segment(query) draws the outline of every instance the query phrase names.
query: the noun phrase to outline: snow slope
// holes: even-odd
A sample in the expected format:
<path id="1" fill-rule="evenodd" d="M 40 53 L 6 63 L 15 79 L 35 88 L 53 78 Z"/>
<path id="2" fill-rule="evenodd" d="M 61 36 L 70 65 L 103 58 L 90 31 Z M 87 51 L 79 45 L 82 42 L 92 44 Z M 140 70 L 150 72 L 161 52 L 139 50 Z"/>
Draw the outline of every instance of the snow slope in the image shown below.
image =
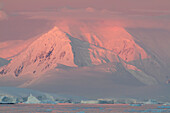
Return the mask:
<path id="1" fill-rule="evenodd" d="M 170 100 L 169 92 L 170 94 L 170 88 L 168 84 L 162 85 L 159 84 L 145 85 L 134 77 L 133 77 L 131 73 L 127 72 L 125 68 L 120 64 L 114 64 L 118 67 L 116 72 L 109 72 L 103 71 L 104 67 L 108 69 L 108 71 L 111 66 L 113 66 L 113 64 L 109 64 L 111 65 L 107 67 L 106 65 L 98 67 L 85 67 L 77 69 L 70 69 L 63 71 L 54 70 L 46 73 L 41 76 L 42 77 L 35 79 L 37 80 L 30 82 L 32 83 L 28 85 L 24 84 L 26 88 L 30 88 L 35 90 L 39 90 L 45 92 L 51 92 L 51 93 L 72 95 L 84 97 L 93 99 L 98 98 L 114 98 L 112 97 L 119 98 L 121 97 L 128 98 L 126 97 L 146 99 L 152 98 L 159 100 L 170 101 L 169 98 Z"/>
<path id="2" fill-rule="evenodd" d="M 161 29 L 151 29 L 137 28 L 133 29 L 127 28 L 126 29 L 134 38 L 135 36 L 135 42 L 142 47 L 151 58 L 149 59 L 142 60 L 142 62 L 140 61 L 134 61 L 130 63 L 144 71 L 146 73 L 152 76 L 165 83 L 170 77 L 169 72 L 170 74 L 170 55 L 168 51 L 169 51 L 170 37 L 169 39 L 170 34 L 169 30 Z"/>
<path id="3" fill-rule="evenodd" d="M 0 59 L 0 67 L 8 64 L 10 62 L 8 60 L 1 58 Z"/>
<path id="4" fill-rule="evenodd" d="M 97 24 L 93 25 L 94 24 L 88 24 L 77 22 L 72 22 L 74 23 L 68 22 L 69 23 L 65 22 L 66 23 L 60 24 L 58 25 L 60 29 L 61 29 L 74 37 L 84 41 L 88 42 L 97 46 L 102 47 L 111 51 L 115 53 L 120 56 L 123 60 L 128 61 L 130 61 L 140 59 L 140 57 L 143 59 L 148 58 L 147 54 L 146 53 L 139 45 L 134 42 L 134 37 L 125 30 L 125 28 L 121 27 Z"/>
<path id="5" fill-rule="evenodd" d="M 170 37 L 169 39 L 170 34 L 170 31 L 165 29 L 158 29 L 154 28 L 156 29 L 152 28 L 152 29 L 147 28 L 149 29 L 139 28 L 126 28 L 127 31 L 134 37 L 135 37 L 135 39 L 136 43 L 140 44 L 140 46 L 144 48 L 146 50 L 147 54 L 152 54 L 159 58 L 161 60 L 165 63 L 170 63 L 170 53 L 167 51 L 169 51 Z"/>
<path id="6" fill-rule="evenodd" d="M 0 42 L 0 54 L 1 52 L 0 56 L 1 58 L 10 59 L 11 59 L 19 54 L 27 48 L 29 44 L 30 45 L 36 38 L 37 37 L 26 40 L 11 40 L 3 42 Z"/>

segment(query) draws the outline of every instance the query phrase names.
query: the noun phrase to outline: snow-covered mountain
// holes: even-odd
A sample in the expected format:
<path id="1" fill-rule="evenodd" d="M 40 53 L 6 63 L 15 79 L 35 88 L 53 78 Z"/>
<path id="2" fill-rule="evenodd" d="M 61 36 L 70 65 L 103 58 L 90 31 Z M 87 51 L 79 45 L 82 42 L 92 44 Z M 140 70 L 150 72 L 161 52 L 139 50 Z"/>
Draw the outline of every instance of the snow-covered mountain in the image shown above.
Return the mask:
<path id="1" fill-rule="evenodd" d="M 62 31 L 59 28 L 55 27 L 47 33 L 43 35 L 36 40 L 23 52 L 19 55 L 15 57 L 14 58 L 8 66 L 4 68 L 3 72 L 10 70 L 9 72 L 15 73 L 15 76 L 17 76 L 21 73 L 28 72 L 37 73 L 35 72 L 40 73 L 44 71 L 45 70 L 53 69 L 53 68 L 57 67 L 57 64 L 62 64 L 67 66 L 76 67 L 89 66 L 93 65 L 97 65 L 110 62 L 117 62 L 118 60 L 117 55 L 119 55 L 122 59 L 126 61 L 138 59 L 141 57 L 147 57 L 145 52 L 139 46 L 135 45 L 135 44 L 132 39 L 122 39 L 118 40 L 121 42 L 115 42 L 111 40 L 108 42 L 112 42 L 116 44 L 110 44 L 110 48 L 109 50 L 107 46 L 106 48 L 93 43 L 100 39 L 93 40 L 95 41 L 93 42 L 88 42 L 75 38 L 68 34 Z M 118 48 L 118 43 L 120 44 L 120 48 Z M 115 49 L 118 49 L 116 53 Z"/>
<path id="2" fill-rule="evenodd" d="M 59 26 L 53 28 L 46 33 L 27 43 L 27 46 L 22 46 L 23 50 L 13 57 L 9 64 L 4 66 L 0 68 L 0 72 L 1 76 L 0 83 L 1 86 L 11 86 L 24 87 L 39 90 L 46 92 L 64 94 L 81 96 L 90 95 L 94 95 L 98 94 L 98 97 L 102 97 L 103 93 L 105 97 L 110 96 L 112 93 L 116 95 L 120 95 L 120 93 L 125 93 L 129 90 L 133 91 L 137 89 L 143 91 L 149 87 L 146 86 L 151 85 L 151 90 L 155 86 L 162 84 L 166 84 L 168 72 L 166 66 L 158 56 L 151 50 L 143 47 L 141 42 L 137 40 L 123 28 L 119 27 L 72 27 L 65 29 Z M 167 86 L 165 86 L 164 91 L 166 91 Z M 118 92 L 113 92 L 116 90 Z M 132 94 L 126 93 L 130 95 Z"/>
<path id="3" fill-rule="evenodd" d="M 9 73 L 14 73 L 16 77 L 17 75 L 18 77 L 20 73 L 26 74 L 24 73 L 39 73 L 44 72 L 48 70 L 53 69 L 58 66 L 56 65 L 58 64 L 62 64 L 67 66 L 76 67 L 95 65 L 103 63 L 116 61 L 116 54 L 112 52 L 109 50 L 104 49 L 100 47 L 96 47 L 95 45 L 80 40 L 72 37 L 68 34 L 65 33 L 61 31 L 56 27 L 55 27 L 47 33 L 43 35 L 35 41 L 23 52 L 19 55 L 15 57 L 14 58 L 8 66 L 4 67 L 4 69 L 0 72 Z"/>
<path id="4" fill-rule="evenodd" d="M 125 73 L 130 73 L 132 77 L 136 79 L 140 82 L 147 85 L 157 84 L 160 82 L 165 82 L 166 78 L 160 75 L 155 75 L 155 72 L 162 73 L 163 71 L 161 68 L 162 64 L 152 54 L 148 54 L 145 50 L 136 43 L 134 39 L 124 28 L 118 27 L 105 27 L 101 28 L 95 27 L 87 29 L 85 26 L 81 28 L 72 30 L 71 27 L 69 30 L 65 30 L 55 27 L 48 32 L 39 37 L 30 44 L 27 48 L 22 51 L 17 55 L 13 57 L 12 61 L 8 65 L 1 67 L 0 71 L 1 75 L 6 76 L 12 75 L 16 77 L 19 77 L 23 75 L 30 75 L 34 77 L 40 76 L 49 71 L 57 69 L 78 68 L 85 67 L 95 69 L 97 71 L 101 69 L 105 72 L 110 72 L 114 73 L 120 71 L 119 67 L 116 63 L 120 64 Z M 111 62 L 112 66 L 108 66 Z"/>

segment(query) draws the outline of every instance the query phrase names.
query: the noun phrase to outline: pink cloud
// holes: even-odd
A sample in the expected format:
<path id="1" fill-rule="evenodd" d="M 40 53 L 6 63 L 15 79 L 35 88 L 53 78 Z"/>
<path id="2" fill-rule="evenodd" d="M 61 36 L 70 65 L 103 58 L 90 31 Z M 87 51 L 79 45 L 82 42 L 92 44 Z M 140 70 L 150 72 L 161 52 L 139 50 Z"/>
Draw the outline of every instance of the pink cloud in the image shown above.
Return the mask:
<path id="1" fill-rule="evenodd" d="M 3 11 L 0 10 L 0 20 L 8 19 L 7 18 L 7 14 Z"/>

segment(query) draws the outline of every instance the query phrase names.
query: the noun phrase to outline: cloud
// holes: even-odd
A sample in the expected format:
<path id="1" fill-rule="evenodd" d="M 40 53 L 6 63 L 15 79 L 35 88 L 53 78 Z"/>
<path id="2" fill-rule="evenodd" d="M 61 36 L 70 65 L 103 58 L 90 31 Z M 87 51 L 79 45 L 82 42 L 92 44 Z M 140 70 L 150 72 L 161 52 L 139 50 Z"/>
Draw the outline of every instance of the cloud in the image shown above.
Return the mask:
<path id="1" fill-rule="evenodd" d="M 95 9 L 90 7 L 89 7 L 85 9 L 87 10 L 85 11 L 90 12 L 95 12 Z"/>
<path id="2" fill-rule="evenodd" d="M 170 0 L 0 0 L 4 5 L 4 9 L 8 11 L 14 12 L 15 11 L 36 11 L 41 10 L 45 8 L 60 8 L 64 7 L 79 8 L 84 8 L 91 7 L 97 9 L 105 9 L 115 11 L 126 11 L 132 9 L 144 9 L 148 10 L 153 9 L 161 10 L 168 9 L 170 10 Z"/>
<path id="3" fill-rule="evenodd" d="M 0 10 L 0 20 L 8 19 L 6 18 L 8 17 L 7 14 L 5 12 Z"/>
<path id="4" fill-rule="evenodd" d="M 96 23 L 108 25 L 125 27 L 134 28 L 138 27 L 139 28 L 159 28 L 170 29 L 170 11 L 148 10 L 141 10 L 121 11 L 113 11 L 105 9 L 97 9 L 89 7 L 82 9 L 84 8 L 78 9 L 72 8 L 68 8 L 64 7 L 66 8 L 61 8 L 57 10 L 45 11 L 46 10 L 39 12 L 23 12 L 18 14 L 23 15 L 25 15 L 31 19 L 43 19 L 51 21 L 58 21 L 58 20 L 70 22 L 74 20 L 78 21 L 82 21 L 87 23 L 91 22 L 91 24 L 95 24 Z"/>
<path id="5" fill-rule="evenodd" d="M 7 15 L 3 10 L 3 3 L 0 2 L 0 21 L 6 19 L 7 19 Z"/>

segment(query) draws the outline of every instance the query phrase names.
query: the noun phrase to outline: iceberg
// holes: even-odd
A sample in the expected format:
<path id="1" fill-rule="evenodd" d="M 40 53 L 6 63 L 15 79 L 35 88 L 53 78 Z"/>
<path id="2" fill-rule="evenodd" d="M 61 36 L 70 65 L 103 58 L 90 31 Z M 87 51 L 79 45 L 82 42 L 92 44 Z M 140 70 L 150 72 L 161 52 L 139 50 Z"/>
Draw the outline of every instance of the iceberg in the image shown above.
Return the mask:
<path id="1" fill-rule="evenodd" d="M 39 100 L 31 94 L 30 94 L 26 102 L 23 103 L 30 104 L 38 104 L 42 102 Z"/>

